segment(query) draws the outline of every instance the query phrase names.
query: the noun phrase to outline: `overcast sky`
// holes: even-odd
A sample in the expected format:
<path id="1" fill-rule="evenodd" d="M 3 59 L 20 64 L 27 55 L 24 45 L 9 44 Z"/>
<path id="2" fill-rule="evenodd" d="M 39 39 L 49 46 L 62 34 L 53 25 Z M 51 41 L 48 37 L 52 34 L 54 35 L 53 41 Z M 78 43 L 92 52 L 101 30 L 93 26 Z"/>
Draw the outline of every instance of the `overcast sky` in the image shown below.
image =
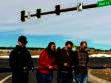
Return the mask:
<path id="1" fill-rule="evenodd" d="M 35 13 L 35 12 L 37 8 L 41 8 L 43 13 L 45 11 L 53 10 L 55 9 L 55 5 L 60 4 L 62 9 L 63 8 L 72 7 L 76 6 L 78 1 L 82 2 L 85 4 L 97 3 L 97 0 L 41 0 L 2 0 L 0 4 L 0 35 L 2 35 L 0 39 L 1 42 L 0 45 L 7 45 L 11 46 L 11 45 L 10 41 L 8 44 L 6 43 L 3 44 L 4 38 L 7 38 L 9 36 L 19 35 L 23 34 L 32 37 L 30 36 L 35 36 L 35 38 L 39 36 L 40 38 L 40 36 L 44 38 L 43 36 L 47 36 L 48 39 L 53 36 L 59 36 L 64 39 L 64 38 L 69 39 L 75 42 L 76 43 L 81 42 L 79 41 L 84 40 L 88 41 L 90 47 L 92 47 L 104 49 L 109 49 L 111 46 L 111 37 L 110 39 L 111 31 L 111 8 L 110 6 L 106 7 L 90 9 L 81 11 L 81 12 L 74 11 L 66 13 L 61 13 L 61 15 L 60 16 L 52 15 L 42 16 L 42 18 L 40 19 L 35 18 L 27 19 L 26 22 L 22 23 L 20 20 L 20 11 L 23 10 L 31 11 L 31 13 Z M 39 39 L 37 41 L 40 42 Z M 11 42 L 11 39 L 7 39 L 10 40 Z M 10 34 L 12 35 L 7 35 Z M 4 36 L 5 33 L 5 37 Z M 36 38 L 35 41 L 36 42 Z"/>

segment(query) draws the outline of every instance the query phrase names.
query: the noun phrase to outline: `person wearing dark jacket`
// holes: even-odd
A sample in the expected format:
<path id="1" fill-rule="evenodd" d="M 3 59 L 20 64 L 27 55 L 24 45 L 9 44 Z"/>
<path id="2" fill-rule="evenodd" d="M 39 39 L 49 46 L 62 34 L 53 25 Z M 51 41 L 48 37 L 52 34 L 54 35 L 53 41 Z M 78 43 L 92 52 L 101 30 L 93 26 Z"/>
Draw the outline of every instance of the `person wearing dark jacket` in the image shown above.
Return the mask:
<path id="1" fill-rule="evenodd" d="M 33 63 L 31 58 L 31 54 L 29 52 L 26 47 L 27 42 L 27 38 L 24 36 L 20 36 L 18 39 L 18 44 L 13 50 L 10 54 L 9 60 L 9 64 L 12 70 L 12 83 L 28 83 L 28 79 L 29 69 L 30 71 L 33 67 Z"/>
<path id="2" fill-rule="evenodd" d="M 38 64 L 37 75 L 37 82 L 40 83 L 52 83 L 53 77 L 53 69 L 57 69 L 57 66 L 55 61 L 56 55 L 56 47 L 54 42 L 50 42 L 47 48 L 42 51 L 38 60 Z"/>
<path id="3" fill-rule="evenodd" d="M 67 41 L 65 44 L 65 46 L 63 49 L 59 49 L 57 52 L 57 54 L 56 61 L 58 66 L 57 79 L 57 83 L 72 83 L 73 81 L 73 76 L 72 71 L 73 69 L 72 68 L 73 64 L 74 60 L 73 62 L 74 56 L 74 52 L 72 51 L 73 43 L 71 41 Z"/>
<path id="4" fill-rule="evenodd" d="M 75 64 L 75 79 L 76 83 L 87 83 L 88 81 L 88 69 L 87 68 L 89 60 L 87 46 L 87 42 L 86 41 L 82 41 L 80 44 L 80 48 L 76 53 L 76 57 L 75 61 L 76 59 Z"/>

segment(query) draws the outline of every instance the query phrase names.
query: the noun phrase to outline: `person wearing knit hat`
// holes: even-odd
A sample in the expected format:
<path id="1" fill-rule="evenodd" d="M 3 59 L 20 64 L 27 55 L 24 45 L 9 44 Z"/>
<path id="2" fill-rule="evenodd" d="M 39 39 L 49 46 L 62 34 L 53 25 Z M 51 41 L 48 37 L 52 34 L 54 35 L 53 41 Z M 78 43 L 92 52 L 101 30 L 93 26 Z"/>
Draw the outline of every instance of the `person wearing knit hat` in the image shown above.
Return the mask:
<path id="1" fill-rule="evenodd" d="M 26 37 L 22 35 L 22 36 L 19 37 L 18 40 L 20 42 L 23 44 L 27 44 L 28 42 Z"/>
<path id="2" fill-rule="evenodd" d="M 18 45 L 16 45 L 16 46 L 12 51 L 10 54 L 9 60 L 9 64 L 12 70 L 12 83 L 28 83 L 29 77 L 28 79 L 29 74 L 29 70 L 32 70 L 33 66 L 34 68 L 33 62 L 31 58 L 31 54 L 30 53 L 27 49 L 26 46 L 28 42 L 26 37 L 24 36 L 19 36 L 18 41 Z"/>

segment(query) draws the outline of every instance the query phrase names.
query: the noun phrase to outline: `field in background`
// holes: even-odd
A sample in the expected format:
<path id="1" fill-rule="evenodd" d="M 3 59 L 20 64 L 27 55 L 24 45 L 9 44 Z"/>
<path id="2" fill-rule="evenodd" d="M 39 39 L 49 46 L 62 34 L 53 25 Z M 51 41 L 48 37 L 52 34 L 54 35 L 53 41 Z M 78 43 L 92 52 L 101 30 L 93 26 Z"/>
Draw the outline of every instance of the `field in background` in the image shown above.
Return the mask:
<path id="1" fill-rule="evenodd" d="M 107 50 L 104 50 L 92 48 L 88 48 L 89 55 L 96 54 L 107 54 L 111 55 L 111 49 Z M 0 56 L 8 56 L 12 50 L 14 48 L 10 47 L 0 47 Z M 30 50 L 31 55 L 40 55 L 41 51 L 45 48 L 28 48 L 29 52 Z M 79 47 L 77 46 L 73 46 L 73 49 L 74 51 L 79 49 Z"/>

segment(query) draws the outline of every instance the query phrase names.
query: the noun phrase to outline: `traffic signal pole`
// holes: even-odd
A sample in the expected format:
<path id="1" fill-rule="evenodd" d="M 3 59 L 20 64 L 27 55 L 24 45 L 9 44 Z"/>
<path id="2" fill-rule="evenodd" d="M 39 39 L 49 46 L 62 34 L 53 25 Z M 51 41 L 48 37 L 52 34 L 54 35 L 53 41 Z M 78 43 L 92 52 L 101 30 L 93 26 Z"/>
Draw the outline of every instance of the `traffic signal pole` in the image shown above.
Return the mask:
<path id="1" fill-rule="evenodd" d="M 82 7 L 82 9 L 89 9 L 99 7 L 111 5 L 111 0 L 106 0 L 102 1 L 98 1 L 97 3 L 93 4 L 83 5 L 82 3 L 78 3 L 80 4 L 76 7 L 67 8 L 63 9 L 60 9 L 60 5 L 56 5 L 55 8 L 55 10 L 54 11 L 42 12 L 41 13 L 41 9 L 37 9 L 36 13 L 35 14 L 31 14 L 30 17 L 34 17 L 41 18 L 41 16 L 46 15 L 53 14 L 60 15 L 60 13 L 65 12 L 73 11 L 77 11 L 78 8 Z M 26 19 L 27 17 L 28 19 L 28 15 L 25 15 L 25 10 L 21 11 L 21 20 L 23 23 Z"/>

